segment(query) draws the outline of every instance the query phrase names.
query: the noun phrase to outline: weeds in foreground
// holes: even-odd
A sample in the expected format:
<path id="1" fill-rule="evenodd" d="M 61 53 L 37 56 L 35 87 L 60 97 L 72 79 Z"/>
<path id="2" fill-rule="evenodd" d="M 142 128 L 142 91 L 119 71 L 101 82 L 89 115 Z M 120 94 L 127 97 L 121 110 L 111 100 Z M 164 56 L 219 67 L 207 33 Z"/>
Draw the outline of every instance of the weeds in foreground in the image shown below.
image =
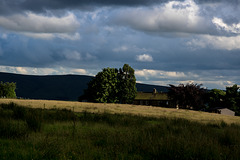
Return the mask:
<path id="1" fill-rule="evenodd" d="M 86 112 L 78 113 L 74 113 L 69 110 L 60 110 L 56 109 L 52 110 L 21 108 L 16 109 L 16 107 L 23 107 L 14 104 L 0 105 L 0 155 L 1 159 L 15 159 L 20 157 L 22 159 L 240 159 L 240 126 L 235 124 L 229 125 L 224 122 L 208 124 L 203 124 L 183 119 L 156 118 L 128 115 L 110 114 L 106 113 L 102 114 L 95 114 Z M 16 117 L 16 113 L 21 114 Z"/>

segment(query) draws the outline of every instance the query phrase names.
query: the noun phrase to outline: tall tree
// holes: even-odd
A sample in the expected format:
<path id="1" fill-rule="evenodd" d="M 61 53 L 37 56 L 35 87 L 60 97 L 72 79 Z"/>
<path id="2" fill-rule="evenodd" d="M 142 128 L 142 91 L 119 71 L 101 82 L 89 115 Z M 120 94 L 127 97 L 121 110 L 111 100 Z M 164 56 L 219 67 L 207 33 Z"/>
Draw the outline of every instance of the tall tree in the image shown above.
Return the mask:
<path id="1" fill-rule="evenodd" d="M 89 88 L 85 91 L 86 97 L 89 100 L 87 101 L 102 103 L 114 103 L 118 102 L 118 100 L 117 96 L 118 90 L 117 86 L 118 82 L 117 75 L 118 77 L 118 70 L 113 68 L 104 68 L 101 73 L 100 71 L 93 80 L 89 82 L 88 87 Z"/>
<path id="2" fill-rule="evenodd" d="M 210 108 L 221 107 L 226 107 L 226 101 L 225 103 L 226 97 L 226 92 L 222 90 L 218 89 L 212 89 L 208 94 L 208 103 Z"/>
<path id="3" fill-rule="evenodd" d="M 177 85 L 179 86 L 170 85 L 169 93 L 168 93 L 170 98 L 180 107 L 178 108 L 184 108 L 184 109 L 188 108 L 192 108 L 196 110 L 202 109 L 204 105 L 205 93 L 205 89 L 201 88 L 201 84 L 199 84 L 189 83 L 185 85 L 183 84 Z"/>
<path id="4" fill-rule="evenodd" d="M 135 72 L 133 68 L 131 68 L 128 64 L 124 64 L 123 68 L 121 69 L 120 67 L 118 75 L 119 83 L 118 88 L 119 90 L 118 95 L 120 103 L 132 103 L 135 98 L 137 93 L 136 84 L 136 79 L 134 73 Z"/>
<path id="5" fill-rule="evenodd" d="M 226 87 L 226 106 L 231 109 L 237 112 L 240 112 L 240 99 L 239 86 L 238 88 L 237 84 L 234 85 L 230 87 Z"/>
<path id="6" fill-rule="evenodd" d="M 89 82 L 88 87 L 84 94 L 81 98 L 83 99 L 87 99 L 88 101 L 102 103 L 132 103 L 136 95 L 136 79 L 134 75 L 134 71 L 128 64 L 124 64 L 123 68 L 118 69 L 112 68 L 105 68 L 95 76 L 92 81 Z"/>

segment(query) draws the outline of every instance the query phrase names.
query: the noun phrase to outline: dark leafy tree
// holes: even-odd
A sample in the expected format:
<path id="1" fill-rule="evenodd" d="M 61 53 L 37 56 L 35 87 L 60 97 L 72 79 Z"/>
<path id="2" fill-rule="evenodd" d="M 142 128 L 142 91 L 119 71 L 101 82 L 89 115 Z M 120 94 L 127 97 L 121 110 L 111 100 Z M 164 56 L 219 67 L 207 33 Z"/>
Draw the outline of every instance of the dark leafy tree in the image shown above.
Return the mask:
<path id="1" fill-rule="evenodd" d="M 226 87 L 226 104 L 227 108 L 228 108 L 236 112 L 240 113 L 240 99 L 239 86 L 238 88 L 237 84 L 236 84 L 231 87 Z"/>
<path id="2" fill-rule="evenodd" d="M 13 83 L 5 82 L 7 83 L 0 82 L 0 99 L 1 97 L 10 98 L 16 98 L 16 91 L 15 93 L 16 87 L 16 83 L 11 82 Z"/>
<path id="3" fill-rule="evenodd" d="M 109 68 L 104 68 L 102 72 L 99 72 L 93 80 L 89 82 L 88 87 L 88 88 L 86 91 L 86 99 L 87 97 L 88 101 L 102 103 L 114 103 L 118 102 L 118 100 L 117 96 L 118 90 L 117 86 L 118 82 L 117 75 L 118 77 L 118 71 L 117 69 Z"/>
<path id="4" fill-rule="evenodd" d="M 136 95 L 136 80 L 134 75 L 134 71 L 129 65 L 125 64 L 122 69 L 121 67 L 118 71 L 118 69 L 110 68 L 105 68 L 95 76 L 92 81 L 89 82 L 88 87 L 83 96 L 80 97 L 80 101 L 82 99 L 86 99 L 86 100 L 91 102 L 106 103 L 132 103 Z"/>
<path id="5" fill-rule="evenodd" d="M 137 93 L 136 84 L 136 79 L 134 73 L 134 69 L 129 66 L 128 64 L 124 64 L 123 68 L 121 69 L 120 67 L 118 75 L 119 82 L 118 85 L 119 92 L 118 93 L 119 102 L 122 103 L 132 103 L 135 98 Z"/>
<path id="6" fill-rule="evenodd" d="M 205 93 L 206 93 L 205 89 L 201 88 L 202 85 L 191 83 L 189 83 L 185 85 L 183 84 L 179 84 L 178 86 L 170 85 L 169 93 L 168 93 L 170 98 L 172 99 L 179 108 L 188 109 L 192 108 L 193 109 L 198 110 L 203 108 L 204 107 L 205 99 Z"/>
<path id="7" fill-rule="evenodd" d="M 226 107 L 226 92 L 222 90 L 218 89 L 212 89 L 208 94 L 208 102 L 209 108 L 224 107 Z"/>

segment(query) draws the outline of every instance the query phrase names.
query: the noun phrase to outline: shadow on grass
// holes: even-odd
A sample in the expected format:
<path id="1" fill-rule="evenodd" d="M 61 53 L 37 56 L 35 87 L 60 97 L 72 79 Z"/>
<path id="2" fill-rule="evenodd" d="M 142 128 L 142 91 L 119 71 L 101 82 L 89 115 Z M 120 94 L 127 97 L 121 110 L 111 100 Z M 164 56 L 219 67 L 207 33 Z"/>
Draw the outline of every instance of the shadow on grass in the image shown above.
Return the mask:
<path id="1" fill-rule="evenodd" d="M 5 157 L 5 159 L 13 159 L 17 157 L 21 157 L 21 159 L 240 159 L 240 126 L 235 124 L 228 125 L 224 122 L 208 124 L 203 124 L 184 119 L 172 118 L 155 118 L 129 115 L 111 114 L 105 113 L 101 114 L 84 112 L 80 113 L 75 113 L 70 110 L 63 110 L 55 109 L 51 110 L 27 108 L 13 104 L 0 104 L 0 144 L 4 143 L 4 146 L 0 145 L 0 157 Z M 15 147 L 12 143 L 19 144 Z M 21 150 L 18 149 L 21 145 Z"/>

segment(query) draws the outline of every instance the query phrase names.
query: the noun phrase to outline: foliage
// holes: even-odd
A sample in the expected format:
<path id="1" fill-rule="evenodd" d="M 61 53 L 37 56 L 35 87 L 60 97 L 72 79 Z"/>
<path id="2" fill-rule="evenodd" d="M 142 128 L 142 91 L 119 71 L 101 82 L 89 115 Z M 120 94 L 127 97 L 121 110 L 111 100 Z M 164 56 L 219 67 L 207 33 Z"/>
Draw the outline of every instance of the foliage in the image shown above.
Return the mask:
<path id="1" fill-rule="evenodd" d="M 240 126 L 235 124 L 229 125 L 224 122 L 216 123 L 199 123 L 191 121 L 185 119 L 161 117 L 159 118 L 136 116 L 129 115 L 111 114 L 106 113 L 102 114 L 84 112 L 80 113 L 76 113 L 75 137 L 72 133 L 73 124 L 69 117 L 70 111 L 64 110 L 45 110 L 33 109 L 34 112 L 42 112 L 44 127 L 36 133 L 29 130 L 26 122 L 20 119 L 14 119 L 13 114 L 11 119 L 5 117 L 9 116 L 8 111 L 12 111 L 11 106 L 5 105 L 1 108 L 2 114 L 8 114 L 0 117 L 0 155 L 1 159 L 64 159 L 150 159 L 210 159 L 214 160 L 235 159 L 240 159 Z M 54 114 L 62 112 L 60 121 Z"/>
<path id="2" fill-rule="evenodd" d="M 127 64 L 125 64 L 122 69 L 106 68 L 105 68 L 100 72 L 97 74 L 93 80 L 89 82 L 87 91 L 86 89 L 83 97 L 80 97 L 80 99 L 84 99 L 85 97 L 88 101 L 92 102 L 105 103 L 132 103 L 136 95 L 136 79 L 134 75 L 134 69 L 133 69 Z"/>
<path id="3" fill-rule="evenodd" d="M 170 85 L 169 93 L 168 93 L 170 98 L 181 108 L 185 108 L 184 109 L 188 108 L 192 108 L 198 110 L 202 108 L 203 108 L 205 99 L 205 93 L 206 93 L 205 89 L 201 88 L 201 85 L 197 84 L 189 83 L 185 85 L 183 84 L 177 85 L 179 86 Z"/>
<path id="4" fill-rule="evenodd" d="M 136 86 L 136 79 L 134 73 L 134 69 L 129 66 L 128 64 L 124 64 L 123 68 L 121 69 L 120 67 L 119 71 L 118 76 L 119 81 L 118 88 L 119 89 L 118 96 L 120 103 L 132 103 L 134 99 L 136 96 L 137 91 Z"/>
<path id="5" fill-rule="evenodd" d="M 228 87 L 226 87 L 226 91 L 221 90 L 217 89 L 213 89 L 209 92 L 208 97 L 209 97 L 208 101 L 209 105 L 209 108 L 221 107 L 225 107 L 230 109 L 236 112 L 236 115 L 240 115 L 240 95 L 239 88 L 235 83 L 235 85 Z"/>
<path id="6" fill-rule="evenodd" d="M 6 82 L 7 83 L 0 82 L 0 99 L 1 97 L 10 98 L 16 98 L 16 92 L 15 94 L 16 87 L 16 83 L 10 82 L 12 83 Z"/>
<path id="7" fill-rule="evenodd" d="M 111 68 L 104 68 L 102 72 L 99 72 L 93 80 L 89 82 L 87 91 L 87 98 L 89 98 L 89 101 L 97 102 L 101 103 L 105 103 L 110 102 L 108 103 L 113 103 L 117 102 L 117 91 L 118 93 L 117 87 L 118 81 L 117 77 L 118 73 L 117 69 Z"/>
<path id="8" fill-rule="evenodd" d="M 208 102 L 209 108 L 222 107 L 226 107 L 225 98 L 226 100 L 226 92 L 222 90 L 218 89 L 211 89 L 213 90 L 209 91 L 208 96 Z"/>
<path id="9" fill-rule="evenodd" d="M 238 113 L 239 115 L 240 111 L 240 95 L 239 88 L 236 84 L 231 87 L 226 87 L 226 106 L 230 109 Z"/>

